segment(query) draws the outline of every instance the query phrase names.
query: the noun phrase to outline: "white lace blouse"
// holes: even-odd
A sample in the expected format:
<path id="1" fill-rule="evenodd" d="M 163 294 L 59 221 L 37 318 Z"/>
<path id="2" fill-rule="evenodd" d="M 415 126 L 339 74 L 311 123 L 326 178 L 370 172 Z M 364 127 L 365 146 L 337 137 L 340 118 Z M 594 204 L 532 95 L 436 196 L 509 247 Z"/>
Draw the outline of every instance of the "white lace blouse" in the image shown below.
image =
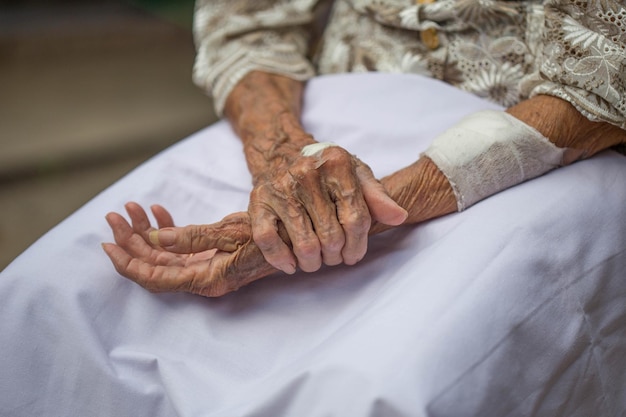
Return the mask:
<path id="1" fill-rule="evenodd" d="M 567 100 L 589 119 L 606 121 L 626 130 L 626 2 L 615 0 L 537 0 L 515 1 L 476 0 L 197 0 L 194 28 L 198 52 L 194 68 L 194 81 L 213 97 L 217 111 L 221 114 L 226 97 L 237 82 L 249 71 L 260 70 L 281 74 L 300 80 L 305 80 L 317 74 L 371 71 L 415 73 L 436 78 L 507 107 L 536 94 L 548 94 Z"/>

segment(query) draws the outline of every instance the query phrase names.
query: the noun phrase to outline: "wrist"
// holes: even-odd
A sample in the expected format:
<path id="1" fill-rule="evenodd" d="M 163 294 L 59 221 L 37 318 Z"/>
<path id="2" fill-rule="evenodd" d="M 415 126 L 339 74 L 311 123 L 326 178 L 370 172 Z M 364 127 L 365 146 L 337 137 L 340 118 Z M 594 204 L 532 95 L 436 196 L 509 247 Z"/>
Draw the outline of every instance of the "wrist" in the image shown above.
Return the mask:
<path id="1" fill-rule="evenodd" d="M 540 132 L 512 115 L 497 110 L 483 110 L 467 116 L 434 139 L 424 154 L 430 158 L 445 175 L 452 187 L 457 200 L 458 211 L 462 211 L 476 203 L 496 193 L 520 183 L 539 176 L 563 164 L 565 150 L 556 146 Z"/>
<path id="2" fill-rule="evenodd" d="M 242 141 L 247 162 L 255 183 L 268 172 L 287 168 L 300 154 L 302 147 L 315 142 L 312 136 L 304 131 L 300 119 L 303 84 L 304 83 L 274 74 L 254 71 L 245 76 L 233 90 L 226 101 L 225 114 L 234 130 Z"/>
<path id="3" fill-rule="evenodd" d="M 269 122 L 258 124 L 254 131 L 249 130 L 249 134 L 242 136 L 244 151 L 249 170 L 255 183 L 270 172 L 277 172 L 286 171 L 301 154 L 301 149 L 305 146 L 316 142 L 311 135 L 304 131 L 299 121 L 291 113 L 279 113 Z"/>
<path id="4" fill-rule="evenodd" d="M 455 212 L 457 211 L 457 204 L 455 195 L 449 182 L 445 176 L 429 158 L 421 157 L 418 161 L 382 179 L 381 182 L 391 198 L 409 213 L 404 224 L 414 224 Z M 392 227 L 375 222 L 370 229 L 370 234 L 376 234 Z"/>

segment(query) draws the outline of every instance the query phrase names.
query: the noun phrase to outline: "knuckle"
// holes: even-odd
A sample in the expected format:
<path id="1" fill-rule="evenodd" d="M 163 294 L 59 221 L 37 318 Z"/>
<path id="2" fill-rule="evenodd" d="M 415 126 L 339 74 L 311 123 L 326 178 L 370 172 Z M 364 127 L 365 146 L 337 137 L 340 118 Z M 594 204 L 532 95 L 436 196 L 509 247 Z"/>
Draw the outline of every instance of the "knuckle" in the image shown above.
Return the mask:
<path id="1" fill-rule="evenodd" d="M 271 197 L 272 193 L 272 187 L 268 184 L 263 184 L 254 188 L 250 194 L 249 207 L 249 211 L 255 211 L 264 210 L 266 206 L 265 202 Z"/>
<path id="2" fill-rule="evenodd" d="M 344 149 L 340 147 L 331 147 L 326 149 L 324 153 L 325 165 L 328 168 L 337 168 L 348 169 L 352 170 L 354 164 L 352 155 Z"/>
<path id="3" fill-rule="evenodd" d="M 267 187 L 263 184 L 253 188 L 253 189 L 250 193 L 250 204 L 253 205 L 257 200 L 261 199 L 264 192 L 264 188 Z"/>
<path id="4" fill-rule="evenodd" d="M 319 240 L 324 251 L 334 252 L 338 252 L 342 249 L 345 244 L 345 237 L 343 231 L 336 228 L 330 228 L 322 231 L 318 233 Z"/>
<path id="5" fill-rule="evenodd" d="M 345 187 L 340 189 L 333 191 L 333 195 L 335 199 L 340 200 L 350 205 L 350 206 L 354 206 L 358 202 L 361 195 L 356 187 Z"/>
<path id="6" fill-rule="evenodd" d="M 274 230 L 266 229 L 262 229 L 253 231 L 253 239 L 255 243 L 263 253 L 264 252 L 268 251 L 275 247 L 277 243 L 280 238 L 278 234 Z"/>
<path id="7" fill-rule="evenodd" d="M 271 178 L 255 186 L 250 195 L 250 205 L 257 206 L 258 209 L 262 210 L 267 208 L 267 202 L 271 201 L 282 194 L 285 190 L 289 189 L 291 178 L 287 175 L 282 175 L 278 178 Z"/>
<path id="8" fill-rule="evenodd" d="M 293 250 L 297 258 L 309 259 L 320 256 L 320 247 L 319 242 L 315 239 L 309 239 L 302 241 L 295 245 Z"/>
<path id="9" fill-rule="evenodd" d="M 206 245 L 206 240 L 210 235 L 210 230 L 208 227 L 197 225 L 189 225 L 176 231 L 174 237 L 169 237 L 164 240 L 161 235 L 160 242 L 161 244 L 167 246 L 175 246 L 183 250 L 191 252 L 203 251 Z"/>
<path id="10" fill-rule="evenodd" d="M 200 226 L 196 227 L 195 226 L 190 228 L 187 236 L 190 252 L 194 253 L 203 250 L 204 246 L 204 242 L 209 234 L 208 228 Z"/>
<path id="11" fill-rule="evenodd" d="M 288 172 L 291 178 L 291 187 L 303 184 L 308 184 L 313 183 L 319 181 L 320 175 L 317 169 L 308 161 L 304 163 L 297 164 L 289 168 Z"/>
<path id="12" fill-rule="evenodd" d="M 256 194 L 256 196 L 251 196 L 248 207 L 248 211 L 252 222 L 254 223 L 270 221 L 287 207 L 297 195 L 298 189 L 302 188 L 300 184 L 292 178 L 289 173 L 289 179 L 279 184 L 265 185 L 267 191 L 262 194 Z"/>
<path id="13" fill-rule="evenodd" d="M 334 146 L 325 149 L 326 156 L 332 159 L 336 159 L 343 160 L 350 159 L 352 158 L 350 154 L 343 148 L 338 146 Z"/>
<path id="14" fill-rule="evenodd" d="M 369 229 L 371 225 L 371 216 L 367 213 L 363 213 L 359 211 L 353 211 L 343 217 L 341 223 L 343 227 L 346 232 L 354 234 L 366 233 Z"/>

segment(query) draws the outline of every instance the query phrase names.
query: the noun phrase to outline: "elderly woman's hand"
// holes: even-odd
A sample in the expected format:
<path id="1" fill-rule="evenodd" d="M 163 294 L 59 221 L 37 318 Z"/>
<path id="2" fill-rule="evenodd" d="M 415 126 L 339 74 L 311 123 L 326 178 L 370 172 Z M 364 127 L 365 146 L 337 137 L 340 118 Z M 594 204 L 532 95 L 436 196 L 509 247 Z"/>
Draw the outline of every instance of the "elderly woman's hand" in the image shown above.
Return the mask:
<path id="1" fill-rule="evenodd" d="M 312 156 L 304 156 L 300 153 L 303 147 L 317 142 L 304 131 L 299 120 L 302 83 L 276 75 L 258 72 L 252 72 L 239 82 L 227 99 L 225 112 L 235 130 L 242 140 L 246 157 L 254 185 L 248 210 L 251 218 L 253 239 L 270 265 L 287 273 L 294 273 L 297 265 L 306 272 L 316 271 L 322 265 L 355 264 L 366 254 L 367 238 L 372 221 L 389 225 L 399 225 L 407 218 L 407 212 L 390 198 L 384 188 L 374 177 L 369 167 L 345 150 L 336 146 L 327 148 Z M 285 226 L 292 248 L 279 236 L 278 227 Z"/>
<path id="2" fill-rule="evenodd" d="M 369 167 L 340 147 L 329 147 L 312 156 L 297 156 L 288 163 L 281 164 L 260 175 L 251 194 L 248 210 L 252 220 L 252 231 L 255 241 L 269 263 L 288 273 L 295 272 L 296 260 L 299 267 L 306 272 L 316 271 L 322 265 L 355 264 L 364 257 L 367 249 L 367 237 L 373 220 L 386 224 L 396 225 L 405 221 L 406 213 L 387 194 L 383 187 L 374 177 Z M 281 239 L 277 231 L 278 221 L 284 225 L 293 249 Z"/>
<path id="3" fill-rule="evenodd" d="M 260 251 L 251 239 L 249 216 L 245 213 L 233 213 L 216 224 L 180 227 L 175 227 L 170 215 L 162 206 L 153 206 L 152 210 L 160 229 L 153 228 L 144 210 L 137 203 L 127 203 L 126 208 L 132 223 L 132 227 L 120 214 L 110 212 L 106 217 L 114 235 L 116 244 L 110 243 L 103 244 L 104 249 L 119 273 L 152 292 L 164 292 L 183 291 L 210 297 L 220 296 L 277 271 L 265 261 Z"/>
<path id="4" fill-rule="evenodd" d="M 229 215 L 219 222 L 208 225 L 193 225 L 182 227 L 175 227 L 171 216 L 163 207 L 156 205 L 151 208 L 159 228 L 153 228 L 142 207 L 135 203 L 127 203 L 126 208 L 132 224 L 128 223 L 119 213 L 109 213 L 106 217 L 113 232 L 116 244 L 106 243 L 102 246 L 119 273 L 152 292 L 163 292 L 184 291 L 210 297 L 223 295 L 277 271 L 266 260 L 251 236 L 251 227 L 249 214 L 240 212 Z M 417 223 L 453 212 L 456 206 L 454 195 L 447 180 L 428 158 L 422 158 L 415 163 L 381 180 L 394 199 L 409 211 L 406 223 Z M 375 221 L 368 230 L 370 235 L 384 231 L 392 227 Z M 276 232 L 289 249 L 291 243 L 284 226 L 279 225 Z"/>

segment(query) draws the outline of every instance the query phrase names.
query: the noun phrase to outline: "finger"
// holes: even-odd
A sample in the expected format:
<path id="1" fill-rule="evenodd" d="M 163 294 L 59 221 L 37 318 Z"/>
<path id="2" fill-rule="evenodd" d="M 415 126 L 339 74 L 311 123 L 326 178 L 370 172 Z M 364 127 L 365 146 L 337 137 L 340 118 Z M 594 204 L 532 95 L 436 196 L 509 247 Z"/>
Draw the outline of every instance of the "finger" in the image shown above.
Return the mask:
<path id="1" fill-rule="evenodd" d="M 134 233 L 133 229 L 127 221 L 119 214 L 114 212 L 110 212 L 104 217 L 112 230 L 114 237 L 116 243 L 121 246 L 125 246 L 131 238 Z"/>
<path id="2" fill-rule="evenodd" d="M 297 261 L 292 251 L 287 242 L 282 239 L 278 231 L 279 218 L 260 196 L 263 192 L 263 186 L 252 191 L 249 207 L 251 222 L 252 236 L 255 243 L 262 253 L 266 261 L 275 268 L 289 274 L 295 273 Z M 286 238 L 290 239 L 288 232 Z"/>
<path id="3" fill-rule="evenodd" d="M 136 233 L 128 222 L 122 216 L 114 212 L 107 214 L 106 219 L 113 232 L 114 238 L 117 244 L 135 257 L 142 258 L 150 258 L 153 248 L 146 243 L 141 236 Z"/>
<path id="4" fill-rule="evenodd" d="M 149 242 L 149 235 L 150 231 L 154 230 L 146 213 L 144 209 L 138 204 L 133 202 L 130 202 L 125 205 L 125 208 L 131 220 L 132 227 L 134 231 L 146 240 L 146 242 Z"/>
<path id="5" fill-rule="evenodd" d="M 337 265 L 343 262 L 342 251 L 346 242 L 346 238 L 344 234 L 344 230 L 337 217 L 337 208 L 334 201 L 332 201 L 326 188 L 321 182 L 320 171 L 314 167 L 310 167 L 313 168 L 301 171 L 301 174 L 294 174 L 295 179 L 299 185 L 297 194 L 305 209 L 312 223 L 316 235 L 319 241 L 321 248 L 322 260 L 327 265 Z M 293 248 L 297 248 L 296 244 Z"/>
<path id="6" fill-rule="evenodd" d="M 179 266 L 158 266 L 152 265 L 132 256 L 122 248 L 114 244 L 106 243 L 102 245 L 104 250 L 112 262 L 117 272 L 121 275 L 135 282 L 145 288 L 153 292 L 174 291 L 186 290 L 191 287 L 193 280 L 189 279 L 189 275 L 180 273 L 185 269 Z"/>
<path id="7" fill-rule="evenodd" d="M 168 227 L 150 232 L 149 237 L 152 244 L 177 253 L 196 253 L 213 249 L 218 249 L 222 251 L 231 252 L 235 251 L 239 246 L 251 240 L 252 236 L 250 226 L 249 215 L 245 212 L 237 212 L 227 216 L 219 222 L 208 225 L 191 225 L 183 227 Z"/>
<path id="8" fill-rule="evenodd" d="M 356 172 L 361 184 L 363 195 L 373 219 L 383 224 L 396 226 L 401 224 L 408 218 L 408 212 L 394 201 L 388 194 L 380 182 L 374 176 L 370 167 L 360 161 L 357 162 Z"/>
<path id="9" fill-rule="evenodd" d="M 313 272 L 318 270 L 322 264 L 322 256 L 320 242 L 313 229 L 310 217 L 301 202 L 293 198 L 277 202 L 275 209 L 277 215 L 284 227 L 292 245 L 292 253 L 296 257 L 299 268 L 306 272 Z M 278 222 L 275 222 L 273 231 L 276 235 Z"/>
<path id="10" fill-rule="evenodd" d="M 214 225 L 191 225 L 183 227 L 171 227 L 150 231 L 149 236 L 150 242 L 154 245 L 161 247 L 169 251 L 177 253 L 197 253 L 212 249 L 218 249 L 223 251 L 232 252 L 236 250 L 245 240 L 242 241 L 240 233 L 218 223 Z"/>
<path id="11" fill-rule="evenodd" d="M 345 235 L 345 243 L 341 252 L 343 262 L 349 265 L 353 265 L 362 259 L 367 251 L 368 233 L 371 223 L 371 216 L 356 175 L 354 157 L 340 148 L 330 148 L 326 150 L 328 156 L 324 164 L 320 167 L 326 180 L 326 186 L 336 204 L 336 215 Z"/>
<path id="12" fill-rule="evenodd" d="M 178 255 L 159 250 L 154 249 L 150 244 L 145 241 L 143 237 L 135 232 L 130 225 L 122 216 L 113 212 L 106 215 L 106 219 L 113 232 L 115 242 L 122 248 L 132 256 L 141 259 L 148 260 L 153 263 L 164 265 L 172 265 L 181 264 L 182 260 L 176 256 Z"/>
<path id="13" fill-rule="evenodd" d="M 175 227 L 175 224 L 173 218 L 169 212 L 161 205 L 156 204 L 151 206 L 151 210 L 156 220 L 159 229 L 169 227 Z"/>

